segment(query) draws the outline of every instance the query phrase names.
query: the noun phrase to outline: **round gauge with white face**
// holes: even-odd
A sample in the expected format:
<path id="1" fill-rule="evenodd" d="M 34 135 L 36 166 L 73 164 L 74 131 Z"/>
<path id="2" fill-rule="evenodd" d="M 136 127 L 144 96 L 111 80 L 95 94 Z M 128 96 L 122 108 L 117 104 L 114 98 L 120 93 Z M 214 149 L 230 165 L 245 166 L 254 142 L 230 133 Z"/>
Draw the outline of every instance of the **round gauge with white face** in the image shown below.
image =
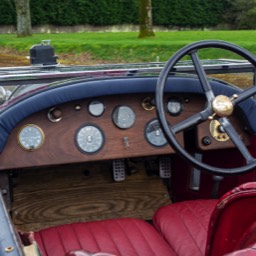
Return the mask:
<path id="1" fill-rule="evenodd" d="M 88 106 L 88 110 L 90 114 L 97 117 L 102 115 L 105 109 L 105 107 L 103 103 L 97 100 L 93 100 L 95 101 L 91 101 Z"/>
<path id="2" fill-rule="evenodd" d="M 86 153 L 94 153 L 100 150 L 102 147 L 104 143 L 104 137 L 103 133 L 100 128 L 99 128 L 94 125 L 86 125 L 82 127 L 81 127 L 76 134 L 75 141 L 78 148 L 81 152 Z"/>
<path id="3" fill-rule="evenodd" d="M 174 98 L 170 98 L 167 103 L 167 107 L 168 113 L 174 116 L 175 116 L 179 115 L 182 111 L 183 110 L 183 106 L 181 100 Z"/>
<path id="4" fill-rule="evenodd" d="M 135 113 L 130 107 L 126 106 L 119 106 L 114 110 L 113 115 L 113 121 L 114 123 L 118 128 L 125 129 L 132 127 L 135 122 L 136 117 Z"/>
<path id="5" fill-rule="evenodd" d="M 167 143 L 167 141 L 165 137 L 158 121 L 158 120 L 155 119 L 151 121 L 146 125 L 145 131 L 145 135 L 147 140 L 150 144 L 155 146 L 157 147 L 161 147 L 166 145 Z"/>
<path id="6" fill-rule="evenodd" d="M 29 151 L 33 151 L 41 147 L 44 141 L 44 134 L 42 129 L 38 126 L 34 124 L 28 124 L 24 126 L 19 130 L 17 140 L 22 149 Z"/>

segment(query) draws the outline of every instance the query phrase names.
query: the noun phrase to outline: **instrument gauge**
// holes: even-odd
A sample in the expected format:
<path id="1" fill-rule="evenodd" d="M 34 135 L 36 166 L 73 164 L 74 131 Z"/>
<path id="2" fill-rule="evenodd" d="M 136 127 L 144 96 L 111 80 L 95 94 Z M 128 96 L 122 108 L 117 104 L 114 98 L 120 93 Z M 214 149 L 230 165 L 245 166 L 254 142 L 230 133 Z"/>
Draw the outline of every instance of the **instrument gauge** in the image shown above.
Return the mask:
<path id="1" fill-rule="evenodd" d="M 94 153 L 100 150 L 102 147 L 104 143 L 104 137 L 103 133 L 100 128 L 99 128 L 94 125 L 85 125 L 78 130 L 75 137 L 75 141 L 78 148 L 81 152 L 86 153 Z"/>
<path id="2" fill-rule="evenodd" d="M 155 119 L 151 121 L 146 125 L 145 131 L 145 135 L 148 142 L 152 145 L 157 147 L 161 147 L 166 145 L 167 143 L 167 141 L 161 128 L 159 123 L 157 119 Z"/>
<path id="3" fill-rule="evenodd" d="M 136 117 L 135 113 L 130 107 L 126 106 L 118 106 L 114 111 L 112 116 L 114 124 L 119 128 L 122 129 L 126 129 L 132 127 L 135 122 Z"/>
<path id="4" fill-rule="evenodd" d="M 21 147 L 23 149 L 27 151 L 33 151 L 41 147 L 44 141 L 44 133 L 42 129 L 38 126 L 33 124 L 27 124 L 20 129 L 18 133 L 18 138 L 17 136 L 18 143 Z"/>
<path id="5" fill-rule="evenodd" d="M 177 116 L 182 112 L 183 108 L 183 106 L 181 100 L 174 98 L 170 98 L 167 103 L 167 109 L 168 113 L 172 115 L 173 116 Z"/>
<path id="6" fill-rule="evenodd" d="M 105 109 L 105 107 L 103 103 L 97 100 L 93 101 L 92 100 L 89 104 L 88 109 L 89 113 L 94 116 L 97 117 L 102 115 Z"/>

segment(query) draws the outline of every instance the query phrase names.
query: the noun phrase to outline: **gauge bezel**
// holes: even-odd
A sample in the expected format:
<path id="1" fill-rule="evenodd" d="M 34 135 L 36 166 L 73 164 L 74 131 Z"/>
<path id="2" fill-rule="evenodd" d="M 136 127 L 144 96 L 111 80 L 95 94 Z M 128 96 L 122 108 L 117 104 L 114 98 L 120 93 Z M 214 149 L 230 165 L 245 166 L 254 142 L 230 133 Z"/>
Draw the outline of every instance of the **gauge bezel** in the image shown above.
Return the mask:
<path id="1" fill-rule="evenodd" d="M 112 118 L 113 122 L 116 126 L 117 127 L 121 129 L 128 129 L 130 128 L 135 124 L 136 120 L 136 114 L 133 109 L 129 106 L 125 105 L 120 105 L 116 107 L 115 107 L 114 111 L 113 109 Z M 122 108 L 126 108 L 130 110 L 133 116 L 133 120 L 132 118 L 131 122 L 126 125 L 124 125 L 119 122 L 118 121 L 115 115 L 118 115 L 117 111 Z"/>
<path id="2" fill-rule="evenodd" d="M 166 138 L 164 139 L 166 140 L 164 144 L 159 145 L 155 144 L 151 141 L 147 135 L 147 131 L 148 127 L 154 123 L 158 123 L 159 126 L 161 130 L 163 135 L 164 135 L 163 131 L 160 126 L 160 124 L 157 118 L 156 118 L 149 120 L 146 124 L 146 125 L 144 129 L 144 135 L 146 140 L 149 144 L 150 145 L 157 148 L 162 148 L 168 145 L 168 142 Z"/>
<path id="3" fill-rule="evenodd" d="M 90 114 L 91 115 L 95 117 L 99 117 L 102 116 L 105 111 L 105 107 L 106 108 L 103 102 L 99 100 L 93 100 L 89 102 L 88 105 L 88 111 Z M 101 109 L 100 113 L 97 113 L 93 111 L 90 107 L 93 106 L 91 105 L 96 103 L 99 104 L 102 106 L 102 111 Z"/>
<path id="4" fill-rule="evenodd" d="M 23 126 L 19 129 L 17 136 L 17 141 L 20 147 L 24 150 L 30 152 L 34 151 L 40 148 L 44 143 L 45 139 L 45 135 L 43 130 L 38 125 L 34 124 L 27 124 Z M 22 143 L 22 136 L 21 138 L 22 133 L 28 129 L 30 128 L 34 128 L 39 133 L 40 137 L 40 143 L 36 144 L 35 143 L 33 148 L 29 147 L 29 148 L 24 145 L 24 143 Z"/>
<path id="5" fill-rule="evenodd" d="M 76 146 L 79 151 L 84 154 L 88 154 L 91 155 L 96 153 L 100 151 L 103 147 L 105 143 L 105 136 L 103 130 L 97 125 L 91 123 L 87 123 L 79 127 L 76 132 L 75 135 L 74 139 L 75 143 Z M 78 141 L 78 136 L 80 131 L 85 128 L 91 126 L 95 128 L 100 132 L 102 139 L 102 141 L 100 145 L 97 149 L 98 150 L 92 151 L 87 151 L 83 149 L 80 145 Z"/>

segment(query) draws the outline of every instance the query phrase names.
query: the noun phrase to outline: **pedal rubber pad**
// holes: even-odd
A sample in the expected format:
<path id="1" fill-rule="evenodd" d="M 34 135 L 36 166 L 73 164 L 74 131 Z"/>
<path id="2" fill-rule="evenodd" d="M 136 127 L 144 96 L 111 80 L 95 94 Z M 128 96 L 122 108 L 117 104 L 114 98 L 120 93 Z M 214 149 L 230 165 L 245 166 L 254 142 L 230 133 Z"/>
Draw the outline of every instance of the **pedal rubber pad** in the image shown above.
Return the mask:
<path id="1" fill-rule="evenodd" d="M 113 179 L 116 181 L 121 181 L 125 180 L 125 160 L 123 159 L 115 159 L 117 160 L 113 160 Z"/>
<path id="2" fill-rule="evenodd" d="M 159 174 L 160 178 L 170 178 L 171 176 L 171 161 L 170 157 L 161 157 L 159 160 Z"/>

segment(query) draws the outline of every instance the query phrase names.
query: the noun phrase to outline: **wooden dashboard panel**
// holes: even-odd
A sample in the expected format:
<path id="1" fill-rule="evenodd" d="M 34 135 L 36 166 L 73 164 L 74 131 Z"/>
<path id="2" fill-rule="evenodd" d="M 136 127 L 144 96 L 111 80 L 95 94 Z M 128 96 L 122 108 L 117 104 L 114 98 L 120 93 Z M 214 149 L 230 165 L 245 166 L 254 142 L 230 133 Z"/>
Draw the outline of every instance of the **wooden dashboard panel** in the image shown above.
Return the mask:
<path id="1" fill-rule="evenodd" d="M 62 119 L 58 122 L 51 122 L 47 116 L 49 109 L 36 113 L 26 118 L 15 127 L 9 137 L 4 150 L 0 156 L 1 165 L 0 170 L 7 169 L 31 167 L 94 161 L 147 156 L 175 153 L 169 145 L 158 147 L 149 144 L 145 137 L 145 128 L 149 121 L 157 118 L 155 109 L 151 110 L 145 110 L 142 106 L 142 101 L 147 97 L 153 98 L 155 95 L 137 94 L 131 95 L 119 95 L 103 97 L 95 99 L 88 99 L 71 102 L 57 106 L 62 111 Z M 104 145 L 100 150 L 92 154 L 83 153 L 77 147 L 75 141 L 76 134 L 79 128 L 87 124 L 95 125 L 103 131 L 104 135 Z M 17 139 L 19 130 L 26 124 L 34 124 L 38 126 L 43 130 L 45 137 L 43 145 L 38 149 L 34 151 L 26 151 L 19 146 Z M 180 99 L 183 105 L 183 109 L 180 115 L 176 116 L 168 115 L 167 119 L 172 124 L 177 123 L 202 110 L 205 104 L 203 98 L 195 95 L 175 95 L 175 97 Z M 136 116 L 135 124 L 130 128 L 126 129 L 117 128 L 112 119 L 112 115 L 115 108 L 121 105 L 128 106 L 132 108 Z M 96 117 L 91 115 L 88 111 L 88 105 L 91 100 L 100 100 L 105 106 L 105 112 L 100 116 Z M 177 138 L 183 146 L 183 133 L 178 133 Z M 200 133 L 205 136 L 207 130 L 207 126 L 202 126 L 204 131 Z M 166 101 L 170 96 L 166 95 Z"/>

